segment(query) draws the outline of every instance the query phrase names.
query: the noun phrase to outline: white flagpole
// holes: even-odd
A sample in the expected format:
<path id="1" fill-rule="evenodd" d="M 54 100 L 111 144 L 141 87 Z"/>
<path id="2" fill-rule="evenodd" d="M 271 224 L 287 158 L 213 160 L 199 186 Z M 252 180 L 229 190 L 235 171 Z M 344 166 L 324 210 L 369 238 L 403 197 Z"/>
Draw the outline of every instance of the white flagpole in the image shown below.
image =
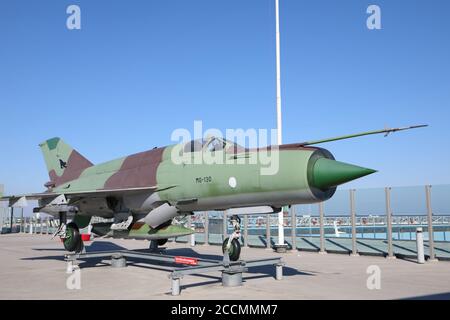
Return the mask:
<path id="1" fill-rule="evenodd" d="M 277 94 L 276 100 L 277 108 L 277 144 L 280 145 L 282 144 L 282 124 L 281 101 L 281 91 L 280 58 L 280 38 L 279 15 L 279 0 L 275 0 L 276 14 L 276 62 Z M 284 245 L 284 230 L 283 219 L 284 221 L 283 212 L 283 208 L 278 214 L 278 245 Z"/>

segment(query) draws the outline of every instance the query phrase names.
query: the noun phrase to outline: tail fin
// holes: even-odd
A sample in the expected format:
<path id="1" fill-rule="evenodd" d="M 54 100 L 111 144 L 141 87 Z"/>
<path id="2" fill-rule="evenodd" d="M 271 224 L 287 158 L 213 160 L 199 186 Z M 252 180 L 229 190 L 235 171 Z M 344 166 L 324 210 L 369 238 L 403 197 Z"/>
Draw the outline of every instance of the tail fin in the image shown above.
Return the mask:
<path id="1" fill-rule="evenodd" d="M 39 145 L 43 154 L 48 171 L 50 180 L 46 185 L 48 188 L 56 187 L 64 183 L 78 178 L 85 169 L 94 165 L 61 139 L 59 138 L 53 138 L 44 142 Z"/>

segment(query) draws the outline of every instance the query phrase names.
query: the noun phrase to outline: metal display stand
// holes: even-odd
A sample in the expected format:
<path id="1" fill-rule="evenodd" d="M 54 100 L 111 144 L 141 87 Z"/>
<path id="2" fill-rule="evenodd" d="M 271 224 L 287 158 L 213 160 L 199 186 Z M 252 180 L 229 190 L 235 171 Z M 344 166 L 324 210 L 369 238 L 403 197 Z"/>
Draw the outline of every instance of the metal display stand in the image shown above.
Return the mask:
<path id="1" fill-rule="evenodd" d="M 168 269 L 171 282 L 171 294 L 175 296 L 179 295 L 181 291 L 181 280 L 184 276 L 198 274 L 213 272 L 222 272 L 222 283 L 223 287 L 242 286 L 242 274 L 252 267 L 271 265 L 275 266 L 275 280 L 281 280 L 283 275 L 282 269 L 284 265 L 280 257 L 243 261 L 245 260 L 233 261 L 229 260 L 228 254 L 225 253 L 223 261 L 208 259 L 180 256 L 175 256 L 162 253 L 149 253 L 130 250 L 117 250 L 113 251 L 83 252 L 64 255 L 67 263 L 66 273 L 72 273 L 79 260 L 83 260 L 103 258 L 109 258 L 111 267 L 119 268 L 126 267 L 127 259 L 131 259 L 144 260 L 147 265 L 157 265 L 164 263 L 171 265 Z M 180 265 L 184 265 L 184 267 L 177 267 Z"/>

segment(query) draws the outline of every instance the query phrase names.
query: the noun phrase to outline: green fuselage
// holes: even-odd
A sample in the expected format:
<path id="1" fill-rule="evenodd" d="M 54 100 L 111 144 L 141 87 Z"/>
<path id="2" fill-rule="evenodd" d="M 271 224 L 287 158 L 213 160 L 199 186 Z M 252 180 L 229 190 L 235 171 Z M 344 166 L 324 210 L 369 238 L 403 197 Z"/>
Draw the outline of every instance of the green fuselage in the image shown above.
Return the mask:
<path id="1" fill-rule="evenodd" d="M 72 212 L 76 212 L 75 221 L 81 227 L 88 224 L 92 216 L 114 218 L 114 229 L 111 223 L 96 226 L 97 232 L 113 236 L 152 239 L 159 239 L 191 233 L 191 229 L 169 223 L 178 215 L 185 215 L 197 211 L 249 208 L 263 208 L 272 212 L 286 205 L 320 202 L 329 199 L 334 193 L 338 185 L 375 171 L 335 161 L 331 153 L 324 149 L 294 145 L 285 145 L 263 149 L 246 149 L 227 141 L 213 138 L 200 142 L 196 140 L 189 143 L 157 148 L 100 164 L 95 165 L 57 137 L 40 144 L 49 173 L 48 192 L 40 203 L 42 212 L 51 212 L 58 214 L 67 207 L 52 203 L 57 195 L 65 195 Z M 117 226 L 128 220 L 131 214 L 133 219 L 126 229 Z"/>
<path id="2" fill-rule="evenodd" d="M 228 153 L 224 150 L 213 152 L 217 163 L 207 163 L 203 160 L 196 164 L 200 156 L 206 157 L 205 150 L 186 154 L 183 163 L 175 164 L 171 157 L 174 146 L 164 148 L 160 158 L 154 158 L 155 163 L 151 164 L 137 161 L 133 166 L 124 167 L 124 163 L 128 157 L 122 158 L 87 168 L 80 174 L 79 178 L 67 182 L 53 189 L 57 193 L 65 193 L 104 189 L 113 176 L 123 175 L 122 183 L 113 186 L 117 189 L 133 188 L 127 177 L 140 172 L 144 176 L 149 175 L 144 171 L 154 168 L 156 181 L 138 181 L 140 187 L 149 186 L 156 182 L 156 191 L 151 194 L 144 192 L 140 194 L 120 197 L 127 208 L 136 213 L 145 213 L 161 203 L 166 202 L 178 207 L 181 212 L 187 211 L 216 210 L 240 207 L 268 205 L 274 207 L 298 203 L 312 203 L 328 199 L 334 192 L 334 187 L 321 190 L 311 185 L 314 163 L 320 158 L 333 158 L 328 151 L 318 148 L 282 149 L 273 151 L 269 154 L 273 162 L 277 161 L 276 168 L 269 173 L 264 174 L 264 169 L 270 168 L 267 162 L 261 164 L 261 150 L 249 150 L 238 153 Z M 94 199 L 79 204 L 81 211 L 92 211 L 101 216 L 107 215 L 107 205 L 103 205 L 102 199 Z"/>
<path id="3" fill-rule="evenodd" d="M 326 153 L 318 149 L 311 148 L 299 150 L 283 150 L 273 151 L 270 157 L 278 160 L 277 170 L 269 174 L 263 174 L 263 169 L 269 167 L 259 162 L 260 154 L 257 150 L 236 154 L 228 154 L 223 151 L 215 151 L 216 159 L 224 159 L 221 164 L 194 163 L 197 155 L 193 153 L 188 164 L 177 165 L 172 162 L 170 157 L 171 149 L 170 147 L 165 150 L 162 161 L 158 168 L 157 174 L 158 186 L 164 187 L 177 186 L 159 192 L 161 199 L 175 204 L 186 200 L 186 204 L 179 207 L 184 210 L 205 210 L 224 209 L 238 207 L 267 205 L 278 207 L 289 204 L 317 202 L 328 198 L 333 194 L 329 192 L 322 193 L 312 189 L 309 181 L 314 160 L 319 157 L 324 157 Z M 236 161 L 224 162 L 231 159 Z M 244 163 L 237 163 L 240 159 Z M 188 201 L 195 198 L 197 201 Z"/>

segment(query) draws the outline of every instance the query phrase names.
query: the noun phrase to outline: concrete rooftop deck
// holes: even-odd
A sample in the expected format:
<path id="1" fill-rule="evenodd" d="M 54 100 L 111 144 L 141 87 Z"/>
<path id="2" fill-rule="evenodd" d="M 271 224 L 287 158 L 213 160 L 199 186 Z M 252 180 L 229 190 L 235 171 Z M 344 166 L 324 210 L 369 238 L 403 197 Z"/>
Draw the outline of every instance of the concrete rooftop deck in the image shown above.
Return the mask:
<path id="1" fill-rule="evenodd" d="M 222 287 L 219 272 L 184 277 L 181 281 L 181 295 L 177 297 L 170 296 L 170 281 L 167 276 L 168 272 L 160 265 L 158 270 L 138 263 L 120 269 L 112 268 L 103 263 L 81 263 L 81 290 L 70 290 L 66 288 L 66 264 L 63 259 L 64 251 L 59 240 L 50 240 L 50 235 L 9 234 L 0 236 L 0 299 L 393 299 L 418 297 L 427 298 L 443 298 L 450 299 L 450 262 L 428 262 L 423 265 L 400 259 L 391 260 L 380 257 L 362 256 L 356 257 L 340 254 L 322 254 L 296 251 L 281 255 L 286 265 L 284 269 L 284 279 L 280 281 L 274 279 L 275 270 L 273 266 L 254 268 L 244 275 L 244 283 L 243 287 L 227 288 Z M 220 247 L 199 245 L 192 249 L 188 244 L 169 242 L 167 246 L 167 255 L 200 256 L 211 259 L 221 259 Z M 148 247 L 148 241 L 108 239 L 97 239 L 87 245 L 87 251 L 123 249 L 144 249 Z M 368 267 L 374 265 L 381 269 L 381 290 L 369 290 L 366 285 L 369 276 L 366 272 Z M 241 259 L 269 258 L 280 255 L 269 250 L 254 248 L 242 248 Z"/>

